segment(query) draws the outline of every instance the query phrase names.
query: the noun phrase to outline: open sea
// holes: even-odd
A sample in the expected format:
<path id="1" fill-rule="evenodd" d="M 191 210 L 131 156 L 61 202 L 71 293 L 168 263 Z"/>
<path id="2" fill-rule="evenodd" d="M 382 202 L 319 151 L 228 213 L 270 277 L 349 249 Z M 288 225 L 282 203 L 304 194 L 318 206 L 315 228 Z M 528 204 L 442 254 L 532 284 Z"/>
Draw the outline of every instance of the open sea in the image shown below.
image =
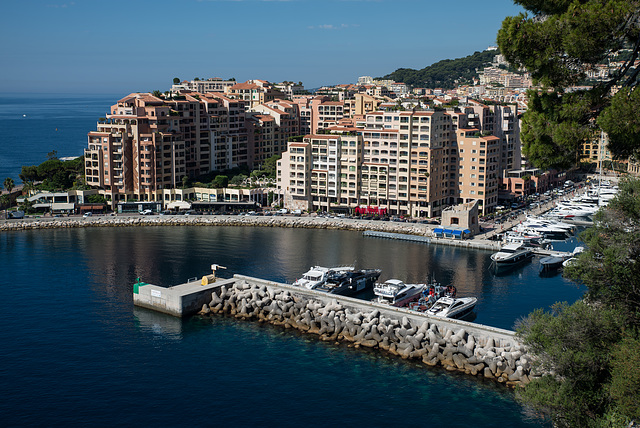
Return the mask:
<path id="1" fill-rule="evenodd" d="M 210 272 L 212 262 L 228 267 L 222 277 L 237 273 L 290 283 L 313 265 L 355 264 L 362 268 L 382 268 L 381 280 L 399 278 L 409 282 L 426 281 L 432 276 L 444 284 L 455 284 L 460 296 L 477 296 L 475 322 L 511 329 L 519 318 L 539 307 L 547 308 L 557 301 L 575 302 L 585 290 L 557 275 L 539 276 L 539 258 L 499 277 L 490 272 L 490 252 L 363 237 L 359 232 L 322 230 L 185 226 L 165 227 L 60 229 L 0 233 L 0 259 L 2 270 L 0 285 L 0 388 L 3 392 L 0 407 L 3 426 L 302 426 L 363 426 L 530 427 L 551 425 L 516 401 L 513 391 L 495 383 L 371 351 L 325 342 L 289 330 L 221 317 L 180 319 L 132 307 L 132 284 L 136 278 L 167 287 Z M 86 134 L 122 94 L 107 98 L 0 97 L 0 127 L 3 137 L 0 147 L 0 177 L 17 177 L 20 165 L 40 163 L 52 149 L 62 156 L 80 155 L 86 144 Z M 51 137 L 51 124 L 68 131 L 65 137 Z M 558 249 L 573 249 L 576 239 L 554 245 Z"/>

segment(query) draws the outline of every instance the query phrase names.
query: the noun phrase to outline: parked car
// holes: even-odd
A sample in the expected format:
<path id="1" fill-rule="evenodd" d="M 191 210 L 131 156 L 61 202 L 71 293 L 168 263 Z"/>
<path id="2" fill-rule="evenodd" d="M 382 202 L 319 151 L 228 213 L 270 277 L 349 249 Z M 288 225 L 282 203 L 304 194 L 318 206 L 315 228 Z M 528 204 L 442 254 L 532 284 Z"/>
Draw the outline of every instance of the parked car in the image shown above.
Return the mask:
<path id="1" fill-rule="evenodd" d="M 147 209 L 140 211 L 139 214 L 142 215 L 152 215 L 153 213 L 153 211 L 149 209 Z"/>
<path id="2" fill-rule="evenodd" d="M 87 218 L 92 216 L 93 215 L 92 212 L 87 212 L 83 214 L 83 218 Z"/>

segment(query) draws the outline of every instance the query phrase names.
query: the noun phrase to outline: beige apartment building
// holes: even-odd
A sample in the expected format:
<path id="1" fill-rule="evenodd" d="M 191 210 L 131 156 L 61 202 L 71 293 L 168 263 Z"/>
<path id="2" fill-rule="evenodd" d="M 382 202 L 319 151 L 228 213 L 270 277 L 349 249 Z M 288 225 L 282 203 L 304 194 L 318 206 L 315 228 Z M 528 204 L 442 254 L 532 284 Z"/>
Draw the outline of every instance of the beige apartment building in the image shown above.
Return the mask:
<path id="1" fill-rule="evenodd" d="M 311 120 L 311 130 L 313 134 L 321 130 L 336 125 L 340 119 L 344 118 L 344 101 L 328 101 L 323 97 L 316 97 L 311 102 L 312 113 Z"/>
<path id="2" fill-rule="evenodd" d="M 272 101 L 277 98 L 282 99 L 286 98 L 285 94 L 278 90 L 269 82 L 262 80 L 250 80 L 243 83 L 238 83 L 226 89 L 226 94 L 229 98 L 246 101 L 248 108 L 252 108 L 263 103 Z"/>
<path id="3" fill-rule="evenodd" d="M 283 155 L 281 183 L 285 196 L 293 192 L 301 200 L 307 200 L 308 209 L 328 211 L 352 210 L 358 207 L 369 207 L 396 215 L 416 217 L 437 217 L 449 206 L 477 201 L 479 210 L 484 214 L 493 211 L 498 203 L 499 182 L 504 173 L 503 151 L 506 139 L 469 126 L 474 123 L 481 127 L 480 113 L 471 108 L 448 113 L 443 110 L 413 111 L 378 111 L 365 115 L 356 128 L 328 127 L 328 134 L 306 136 L 303 143 L 289 144 L 301 153 L 310 152 L 310 156 L 292 156 L 289 152 Z M 310 174 L 310 182 L 305 186 L 298 171 Z M 495 122 L 489 119 L 492 115 L 482 112 L 486 124 L 495 127 Z M 291 164 L 294 158 L 298 160 L 295 166 Z"/>
<path id="4" fill-rule="evenodd" d="M 98 122 L 96 131 L 88 132 L 88 147 L 85 151 L 85 172 L 87 184 L 103 189 L 106 198 L 113 205 L 122 200 L 155 201 L 159 190 L 175 188 L 182 185 L 184 177 L 196 177 L 214 170 L 220 170 L 242 165 L 249 165 L 249 144 L 245 124 L 245 109 L 243 101 L 233 100 L 215 93 L 204 94 L 186 93 L 165 100 L 146 93 L 134 93 L 120 100 L 112 106 L 109 114 Z"/>
<path id="5" fill-rule="evenodd" d="M 493 135 L 481 136 L 477 129 L 457 129 L 458 158 L 458 196 L 462 204 L 478 200 L 478 210 L 484 214 L 493 211 L 498 204 L 498 194 L 499 184 L 502 174 L 499 161 L 500 153 L 499 138 Z"/>
<path id="6" fill-rule="evenodd" d="M 290 209 L 312 210 L 310 190 L 311 174 L 312 163 L 311 156 L 311 145 L 309 141 L 303 142 L 290 142 L 288 146 L 288 151 L 283 154 L 277 165 L 277 187 L 283 194 L 284 206 Z"/>

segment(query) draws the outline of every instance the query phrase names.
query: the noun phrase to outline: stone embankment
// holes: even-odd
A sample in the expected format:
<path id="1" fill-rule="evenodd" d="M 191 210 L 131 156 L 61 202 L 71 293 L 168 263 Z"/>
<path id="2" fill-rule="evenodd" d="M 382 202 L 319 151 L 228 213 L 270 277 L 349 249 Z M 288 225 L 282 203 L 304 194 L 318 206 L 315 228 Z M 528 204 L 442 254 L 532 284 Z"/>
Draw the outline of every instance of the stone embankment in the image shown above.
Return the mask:
<path id="1" fill-rule="evenodd" d="M 202 306 L 201 315 L 224 314 L 241 319 L 253 320 L 296 329 L 306 333 L 319 335 L 322 340 L 350 343 L 354 346 L 380 349 L 405 359 L 417 359 L 429 366 L 440 366 L 449 371 L 459 371 L 476 376 L 482 376 L 510 386 L 522 386 L 531 380 L 531 358 L 517 341 L 511 332 L 454 320 L 440 320 L 397 308 L 375 307 L 380 305 L 367 303 L 350 305 L 348 297 L 338 300 L 330 296 L 318 298 L 243 278 L 228 286 L 221 286 L 219 290 L 213 292 L 211 302 Z"/>
<path id="2" fill-rule="evenodd" d="M 335 218 L 282 216 L 235 216 L 218 215 L 214 216 L 138 216 L 114 217 L 110 216 L 83 218 L 45 218 L 22 220 L 8 220 L 0 223 L 0 231 L 6 231 L 61 228 L 105 227 L 154 226 L 174 226 L 179 225 L 202 226 L 246 226 L 304 228 L 355 230 L 359 231 L 370 230 L 430 236 L 433 226 L 424 224 Z"/>

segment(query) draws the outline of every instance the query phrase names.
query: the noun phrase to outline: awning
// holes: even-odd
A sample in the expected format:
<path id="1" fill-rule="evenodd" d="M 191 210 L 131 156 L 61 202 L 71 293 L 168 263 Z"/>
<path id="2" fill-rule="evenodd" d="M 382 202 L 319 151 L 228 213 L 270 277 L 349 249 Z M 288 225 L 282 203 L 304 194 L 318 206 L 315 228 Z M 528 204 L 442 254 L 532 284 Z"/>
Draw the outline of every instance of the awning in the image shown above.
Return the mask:
<path id="1" fill-rule="evenodd" d="M 464 232 L 462 233 L 467 234 L 471 234 L 471 231 L 468 229 L 466 229 L 462 231 Z"/>
<path id="2" fill-rule="evenodd" d="M 185 201 L 173 201 L 167 205 L 167 209 L 189 209 L 191 208 L 191 204 Z"/>
<path id="3" fill-rule="evenodd" d="M 443 233 L 446 234 L 453 234 L 453 230 L 451 229 L 443 229 Z"/>
<path id="4" fill-rule="evenodd" d="M 460 230 L 454 229 L 453 231 L 452 229 L 452 234 L 455 235 L 459 236 L 462 235 L 463 232 Z"/>
<path id="5" fill-rule="evenodd" d="M 441 234 L 445 232 L 444 231 L 442 228 L 434 228 L 433 231 L 433 233 L 437 234 Z"/>

